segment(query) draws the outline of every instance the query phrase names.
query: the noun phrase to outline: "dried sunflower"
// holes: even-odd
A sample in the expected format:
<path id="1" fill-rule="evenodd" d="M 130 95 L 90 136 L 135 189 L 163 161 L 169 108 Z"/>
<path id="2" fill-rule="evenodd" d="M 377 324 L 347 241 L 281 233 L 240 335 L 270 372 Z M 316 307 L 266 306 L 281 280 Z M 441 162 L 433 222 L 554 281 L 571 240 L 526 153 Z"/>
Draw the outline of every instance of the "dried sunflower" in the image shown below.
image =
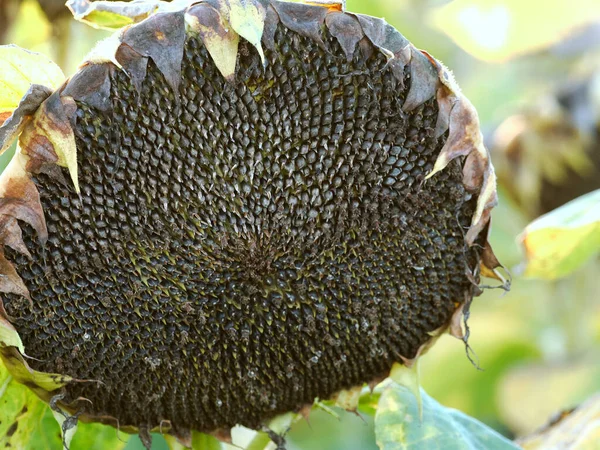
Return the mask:
<path id="1" fill-rule="evenodd" d="M 217 0 L 115 4 L 74 0 L 69 3 L 77 18 L 101 26 L 130 23 L 97 48 L 74 75 L 56 89 L 34 84 L 0 129 L 0 145 L 4 150 L 18 135 L 19 149 L 0 179 L 2 342 L 0 356 L 15 378 L 54 406 L 84 420 L 108 423 L 143 434 L 159 427 L 186 442 L 192 429 L 225 437 L 236 423 L 259 429 L 268 419 L 387 376 L 394 362 L 410 365 L 445 330 L 466 341 L 461 326 L 482 274 L 503 280 L 487 239 L 491 209 L 496 204 L 495 175 L 482 139 L 476 112 L 439 61 L 417 49 L 384 20 L 346 12 L 340 3 L 290 3 L 274 0 Z"/>
<path id="2" fill-rule="evenodd" d="M 510 196 L 531 218 L 547 213 L 584 194 L 600 188 L 600 69 L 590 75 L 570 82 L 556 91 L 541 98 L 529 109 L 509 117 L 498 128 L 493 135 L 492 150 L 495 154 L 499 181 Z"/>

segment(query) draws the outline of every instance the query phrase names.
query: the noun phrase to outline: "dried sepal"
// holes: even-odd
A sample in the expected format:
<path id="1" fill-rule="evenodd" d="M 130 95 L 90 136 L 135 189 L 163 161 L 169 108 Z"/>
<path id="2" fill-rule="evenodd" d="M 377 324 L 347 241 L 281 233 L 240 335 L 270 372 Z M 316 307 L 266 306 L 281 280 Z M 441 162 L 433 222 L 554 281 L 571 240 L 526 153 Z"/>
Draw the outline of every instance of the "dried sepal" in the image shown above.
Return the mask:
<path id="1" fill-rule="evenodd" d="M 30 300 L 30 295 L 28 290 L 23 281 L 16 271 L 13 264 L 6 259 L 3 250 L 0 254 L 0 273 L 2 273 L 2 277 L 0 277 L 0 292 L 14 294 L 22 296 Z"/>
<path id="2" fill-rule="evenodd" d="M 282 23 L 289 29 L 316 42 L 320 47 L 325 48 L 321 33 L 325 18 L 329 11 L 327 8 L 308 4 L 292 3 L 283 1 L 272 0 L 272 4 Z"/>
<path id="3" fill-rule="evenodd" d="M 174 91 L 178 91 L 181 75 L 181 64 L 183 57 L 183 48 L 186 37 L 184 11 L 161 13 L 155 14 L 142 22 L 125 30 L 121 41 L 142 55 L 151 58 L 168 83 Z"/>
<path id="4" fill-rule="evenodd" d="M 197 33 L 202 39 L 206 48 L 223 77 L 229 81 L 234 79 L 238 50 L 239 36 L 230 26 L 218 10 L 207 4 L 200 4 L 191 7 L 186 14 L 186 19 L 193 31 Z"/>
<path id="5" fill-rule="evenodd" d="M 11 248 L 17 252 L 31 258 L 31 255 L 23 240 L 21 229 L 16 218 L 5 214 L 5 215 L 0 216 L 0 244 Z"/>
<path id="6" fill-rule="evenodd" d="M 19 139 L 22 154 L 27 156 L 29 160 L 27 168 L 29 172 L 34 172 L 42 165 L 48 163 L 55 163 L 68 169 L 72 181 L 76 191 L 79 192 L 77 161 L 77 152 L 74 133 L 71 124 L 71 117 L 75 114 L 76 107 L 72 98 L 68 96 L 61 96 L 59 91 L 55 91 L 40 107 L 36 112 L 31 121 L 27 123 Z"/>
<path id="7" fill-rule="evenodd" d="M 354 16 L 340 12 L 332 12 L 326 15 L 326 24 L 330 34 L 337 39 L 349 62 L 353 59 L 358 44 L 365 36 L 359 21 Z"/>
<path id="8" fill-rule="evenodd" d="M 428 59 L 418 50 L 411 45 L 409 47 L 411 51 L 410 67 L 411 75 L 411 81 L 410 88 L 405 101 L 402 107 L 403 111 L 410 112 L 432 98 L 436 96 L 437 88 L 438 84 L 437 79 L 437 73 L 435 69 L 430 63 Z"/>
<path id="9" fill-rule="evenodd" d="M 449 327 L 448 328 L 448 333 L 452 336 L 458 339 L 463 340 L 465 336 L 465 333 L 463 329 L 463 313 L 466 303 L 467 302 L 459 304 L 459 306 L 454 312 L 451 318 Z"/>
<path id="10" fill-rule="evenodd" d="M 493 167 L 487 150 L 484 145 L 477 112 L 469 100 L 462 94 L 450 72 L 438 61 L 424 53 L 428 60 L 434 65 L 438 72 L 439 84 L 437 97 L 440 110 L 439 116 L 447 116 L 438 119 L 435 132 L 439 132 L 448 122 L 448 137 L 437 159 L 432 171 L 426 176 L 426 180 L 447 167 L 450 162 L 461 157 L 466 157 L 463 169 L 463 183 L 466 189 L 477 196 L 477 206 L 471 221 L 471 225 L 466 235 L 466 242 L 471 247 L 489 223 L 492 208 L 497 205 L 496 179 Z"/>
<path id="11" fill-rule="evenodd" d="M 449 135 L 447 140 L 439 155 L 432 172 L 427 176 L 430 177 L 446 168 L 449 163 L 453 160 L 460 157 L 464 157 L 475 151 L 481 153 L 486 152 L 483 146 L 483 139 L 480 129 L 476 111 L 472 105 L 465 97 L 461 98 L 456 96 L 449 96 L 444 100 L 450 103 L 449 122 Z"/>
<path id="12" fill-rule="evenodd" d="M 91 64 L 100 64 L 109 62 L 122 69 L 122 67 L 116 57 L 116 54 L 119 48 L 122 44 L 123 34 L 125 30 L 124 29 L 114 33 L 110 36 L 98 42 L 90 52 L 86 56 L 84 60 L 85 62 L 79 66 L 79 68 L 76 74 L 77 75 L 84 66 Z"/>
<path id="13" fill-rule="evenodd" d="M 109 110 L 112 106 L 112 102 L 110 96 L 110 89 L 111 85 L 110 78 L 110 65 L 106 64 L 97 64 L 87 63 L 78 70 L 76 74 L 69 80 L 61 94 L 62 97 L 70 97 L 77 101 L 79 101 L 103 111 Z"/>
<path id="14" fill-rule="evenodd" d="M 25 169 L 29 159 L 18 150 L 0 176 L 0 217 L 8 216 L 26 223 L 30 225 L 36 232 L 41 243 L 45 242 L 47 238 L 47 230 L 38 191 L 29 174 Z M 3 244 L 12 239 L 7 237 L 3 232 L 4 238 Z M 5 224 L 10 222 L 3 221 Z"/>
<path id="15" fill-rule="evenodd" d="M 279 17 L 277 13 L 270 3 L 266 9 L 266 13 L 264 27 L 263 31 L 262 42 L 266 48 L 272 51 L 275 51 L 275 35 L 277 27 L 279 23 Z"/>
<path id="16" fill-rule="evenodd" d="M 402 84 L 404 79 L 404 68 L 410 62 L 411 56 L 410 44 L 408 40 L 393 27 L 383 19 L 357 14 L 355 16 L 359 21 L 366 36 L 374 47 L 378 48 L 387 58 L 389 66 L 397 80 Z"/>
<path id="17" fill-rule="evenodd" d="M 436 94 L 436 99 L 438 107 L 438 115 L 435 128 L 434 135 L 437 138 L 439 138 L 447 132 L 449 128 L 450 118 L 450 114 L 454 103 L 449 100 L 449 96 L 453 95 L 450 90 L 439 87 Z"/>
<path id="18" fill-rule="evenodd" d="M 51 410 L 54 417 L 59 426 L 61 433 L 61 438 L 63 446 L 63 450 L 69 450 L 70 448 L 71 442 L 77 430 L 78 421 L 76 416 L 72 415 L 56 404 L 53 405 L 53 401 L 51 399 Z"/>
<path id="19" fill-rule="evenodd" d="M 216 430 L 209 434 L 213 437 L 216 438 L 219 442 L 227 444 L 232 444 L 233 440 L 232 438 L 231 429 L 229 428 L 222 428 Z M 194 432 L 193 435 L 195 434 Z"/>
<path id="20" fill-rule="evenodd" d="M 24 95 L 16 108 L 11 112 L 0 113 L 0 154 L 4 153 L 11 145 L 21 132 L 25 124 L 27 118 L 34 114 L 40 105 L 52 92 L 48 87 L 36 84 L 32 84 Z"/>
<path id="21" fill-rule="evenodd" d="M 142 55 L 126 44 L 121 44 L 117 50 L 115 56 L 115 58 L 124 71 L 128 75 L 137 91 L 141 93 L 142 82 L 146 77 L 148 61 L 148 58 Z"/>
<path id="22" fill-rule="evenodd" d="M 303 0 L 304 4 L 317 6 L 324 7 L 332 11 L 341 12 L 345 12 L 346 8 L 346 0 Z"/>
<path id="23" fill-rule="evenodd" d="M 510 286 L 510 276 L 507 281 L 497 269 L 501 268 L 504 269 L 504 267 L 499 261 L 495 255 L 491 246 L 487 238 L 483 250 L 481 254 L 480 271 L 481 275 L 486 276 L 484 277 L 495 279 L 502 282 L 506 286 L 507 290 Z M 490 222 L 491 225 L 491 219 Z"/>

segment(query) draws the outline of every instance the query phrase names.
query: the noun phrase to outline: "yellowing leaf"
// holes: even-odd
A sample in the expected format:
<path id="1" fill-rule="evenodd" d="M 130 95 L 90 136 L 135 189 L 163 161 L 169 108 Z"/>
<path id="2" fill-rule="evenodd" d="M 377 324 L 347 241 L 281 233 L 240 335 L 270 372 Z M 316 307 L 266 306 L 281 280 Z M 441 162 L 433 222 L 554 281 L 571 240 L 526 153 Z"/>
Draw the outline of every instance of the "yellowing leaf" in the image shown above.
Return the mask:
<path id="1" fill-rule="evenodd" d="M 499 61 L 545 48 L 560 41 L 570 31 L 600 19 L 600 3 L 596 0 L 580 0 L 575 4 L 561 0 L 548 1 L 544 0 L 456 0 L 433 12 L 431 19 L 435 26 L 446 33 L 464 49 L 476 57 L 488 61 Z"/>
<path id="2" fill-rule="evenodd" d="M 417 359 L 416 363 L 409 367 L 403 364 L 395 363 L 392 368 L 390 374 L 390 379 L 396 383 L 408 389 L 414 396 L 417 404 L 419 416 L 419 420 L 422 421 L 423 407 L 423 400 L 422 402 L 419 374 L 419 359 Z"/>
<path id="3" fill-rule="evenodd" d="M 233 29 L 255 47 L 259 53 L 262 61 L 264 62 L 264 55 L 261 44 L 261 40 L 264 28 L 264 23 L 266 15 L 266 8 L 256 1 L 248 0 L 227 0 L 229 7 L 229 20 Z"/>
<path id="4" fill-rule="evenodd" d="M 570 202 L 536 220 L 526 227 L 522 237 L 522 244 L 525 250 L 526 257 L 525 276 L 536 278 L 555 279 L 568 275 L 579 267 L 600 251 L 600 189 Z"/>
<path id="5" fill-rule="evenodd" d="M 186 20 L 194 31 L 199 34 L 203 41 L 206 48 L 213 59 L 216 66 L 226 80 L 232 80 L 235 73 L 239 41 L 239 35 L 233 30 L 225 17 L 208 4 L 200 4 L 191 8 L 186 15 Z"/>
<path id="6" fill-rule="evenodd" d="M 62 448 L 58 424 L 54 420 L 48 406 L 44 403 L 32 392 L 25 386 L 15 381 L 0 360 L 0 448 L 9 448 L 24 450 L 57 450 Z"/>
<path id="7" fill-rule="evenodd" d="M 15 347 L 22 353 L 24 353 L 24 347 L 21 339 L 15 328 L 0 314 L 0 346 L 11 346 Z"/>
<path id="8" fill-rule="evenodd" d="M 39 84 L 54 89 L 60 86 L 65 77 L 60 68 L 46 57 L 40 54 L 28 51 L 13 45 L 0 46 L 0 125 L 10 116 L 32 84 Z"/>
<path id="9" fill-rule="evenodd" d="M 75 19 L 91 26 L 95 28 L 113 30 L 118 29 L 130 24 L 139 22 L 157 11 L 162 2 L 155 0 L 128 3 L 124 2 L 100 1 L 92 2 L 88 0 L 71 0 L 66 4 L 72 12 Z"/>
<path id="10" fill-rule="evenodd" d="M 22 355 L 12 347 L 0 347 L 0 366 L 7 369 L 10 374 L 17 382 L 28 385 L 31 389 L 36 391 L 41 396 L 59 389 L 69 383 L 73 379 L 65 375 L 41 372 L 36 371 L 30 368 L 25 361 Z"/>

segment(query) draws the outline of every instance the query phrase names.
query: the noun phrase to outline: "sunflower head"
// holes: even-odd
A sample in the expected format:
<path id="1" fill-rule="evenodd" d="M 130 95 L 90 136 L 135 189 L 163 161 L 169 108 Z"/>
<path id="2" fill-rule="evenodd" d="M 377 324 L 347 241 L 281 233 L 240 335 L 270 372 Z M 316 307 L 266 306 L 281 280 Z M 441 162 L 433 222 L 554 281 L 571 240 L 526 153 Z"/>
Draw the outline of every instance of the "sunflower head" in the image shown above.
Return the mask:
<path id="1" fill-rule="evenodd" d="M 487 239 L 491 209 L 496 203 L 495 178 L 474 108 L 459 91 L 451 75 L 435 58 L 417 49 L 384 20 L 345 12 L 341 4 L 290 3 L 273 0 L 209 0 L 121 4 L 69 2 L 77 18 L 105 26 L 118 15 L 117 23 L 132 22 L 101 45 L 58 90 L 34 84 L 0 129 L 2 149 L 18 136 L 18 151 L 0 179 L 1 273 L 3 345 L 0 354 L 11 371 L 44 398 L 79 417 L 145 431 L 160 427 L 185 440 L 193 429 L 225 436 L 236 423 L 257 428 L 279 413 L 301 410 L 318 398 L 350 398 L 339 392 L 386 377 L 394 363 L 411 364 L 445 330 L 463 339 L 460 322 L 478 288 L 480 274 L 502 279 Z"/>

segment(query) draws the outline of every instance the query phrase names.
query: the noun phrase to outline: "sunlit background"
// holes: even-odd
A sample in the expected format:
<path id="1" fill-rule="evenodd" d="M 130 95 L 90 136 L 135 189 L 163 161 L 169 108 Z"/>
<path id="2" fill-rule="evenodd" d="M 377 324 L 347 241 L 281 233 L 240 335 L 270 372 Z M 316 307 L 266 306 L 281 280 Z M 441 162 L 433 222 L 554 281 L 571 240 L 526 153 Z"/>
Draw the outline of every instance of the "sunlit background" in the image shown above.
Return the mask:
<path id="1" fill-rule="evenodd" d="M 479 111 L 484 133 L 500 178 L 500 207 L 494 212 L 491 242 L 500 260 L 513 272 L 513 289 L 507 294 L 500 290 L 488 290 L 473 303 L 469 325 L 471 330 L 470 343 L 481 371 L 467 358 L 463 342 L 445 335 L 421 362 L 422 387 L 440 403 L 459 409 L 512 438 L 525 435 L 546 423 L 555 413 L 575 406 L 600 389 L 600 264 L 597 258 L 571 276 L 557 281 L 526 280 L 518 275 L 522 257 L 517 241 L 526 224 L 542 213 L 600 185 L 600 0 L 367 0 L 347 0 L 347 10 L 385 18 L 419 48 L 425 49 L 451 68 L 462 89 Z M 50 21 L 36 0 L 0 0 L 0 40 L 4 43 L 13 43 L 51 56 L 70 75 L 97 40 L 109 34 L 74 22 L 65 9 L 48 10 L 49 1 L 40 1 L 47 9 Z M 292 449 L 377 449 L 370 418 L 341 412 L 339 418 L 318 410 L 306 421 L 295 425 L 287 436 Z M 135 449 L 141 444 L 132 439 L 126 448 Z M 165 445 L 156 438 L 156 449 Z"/>

